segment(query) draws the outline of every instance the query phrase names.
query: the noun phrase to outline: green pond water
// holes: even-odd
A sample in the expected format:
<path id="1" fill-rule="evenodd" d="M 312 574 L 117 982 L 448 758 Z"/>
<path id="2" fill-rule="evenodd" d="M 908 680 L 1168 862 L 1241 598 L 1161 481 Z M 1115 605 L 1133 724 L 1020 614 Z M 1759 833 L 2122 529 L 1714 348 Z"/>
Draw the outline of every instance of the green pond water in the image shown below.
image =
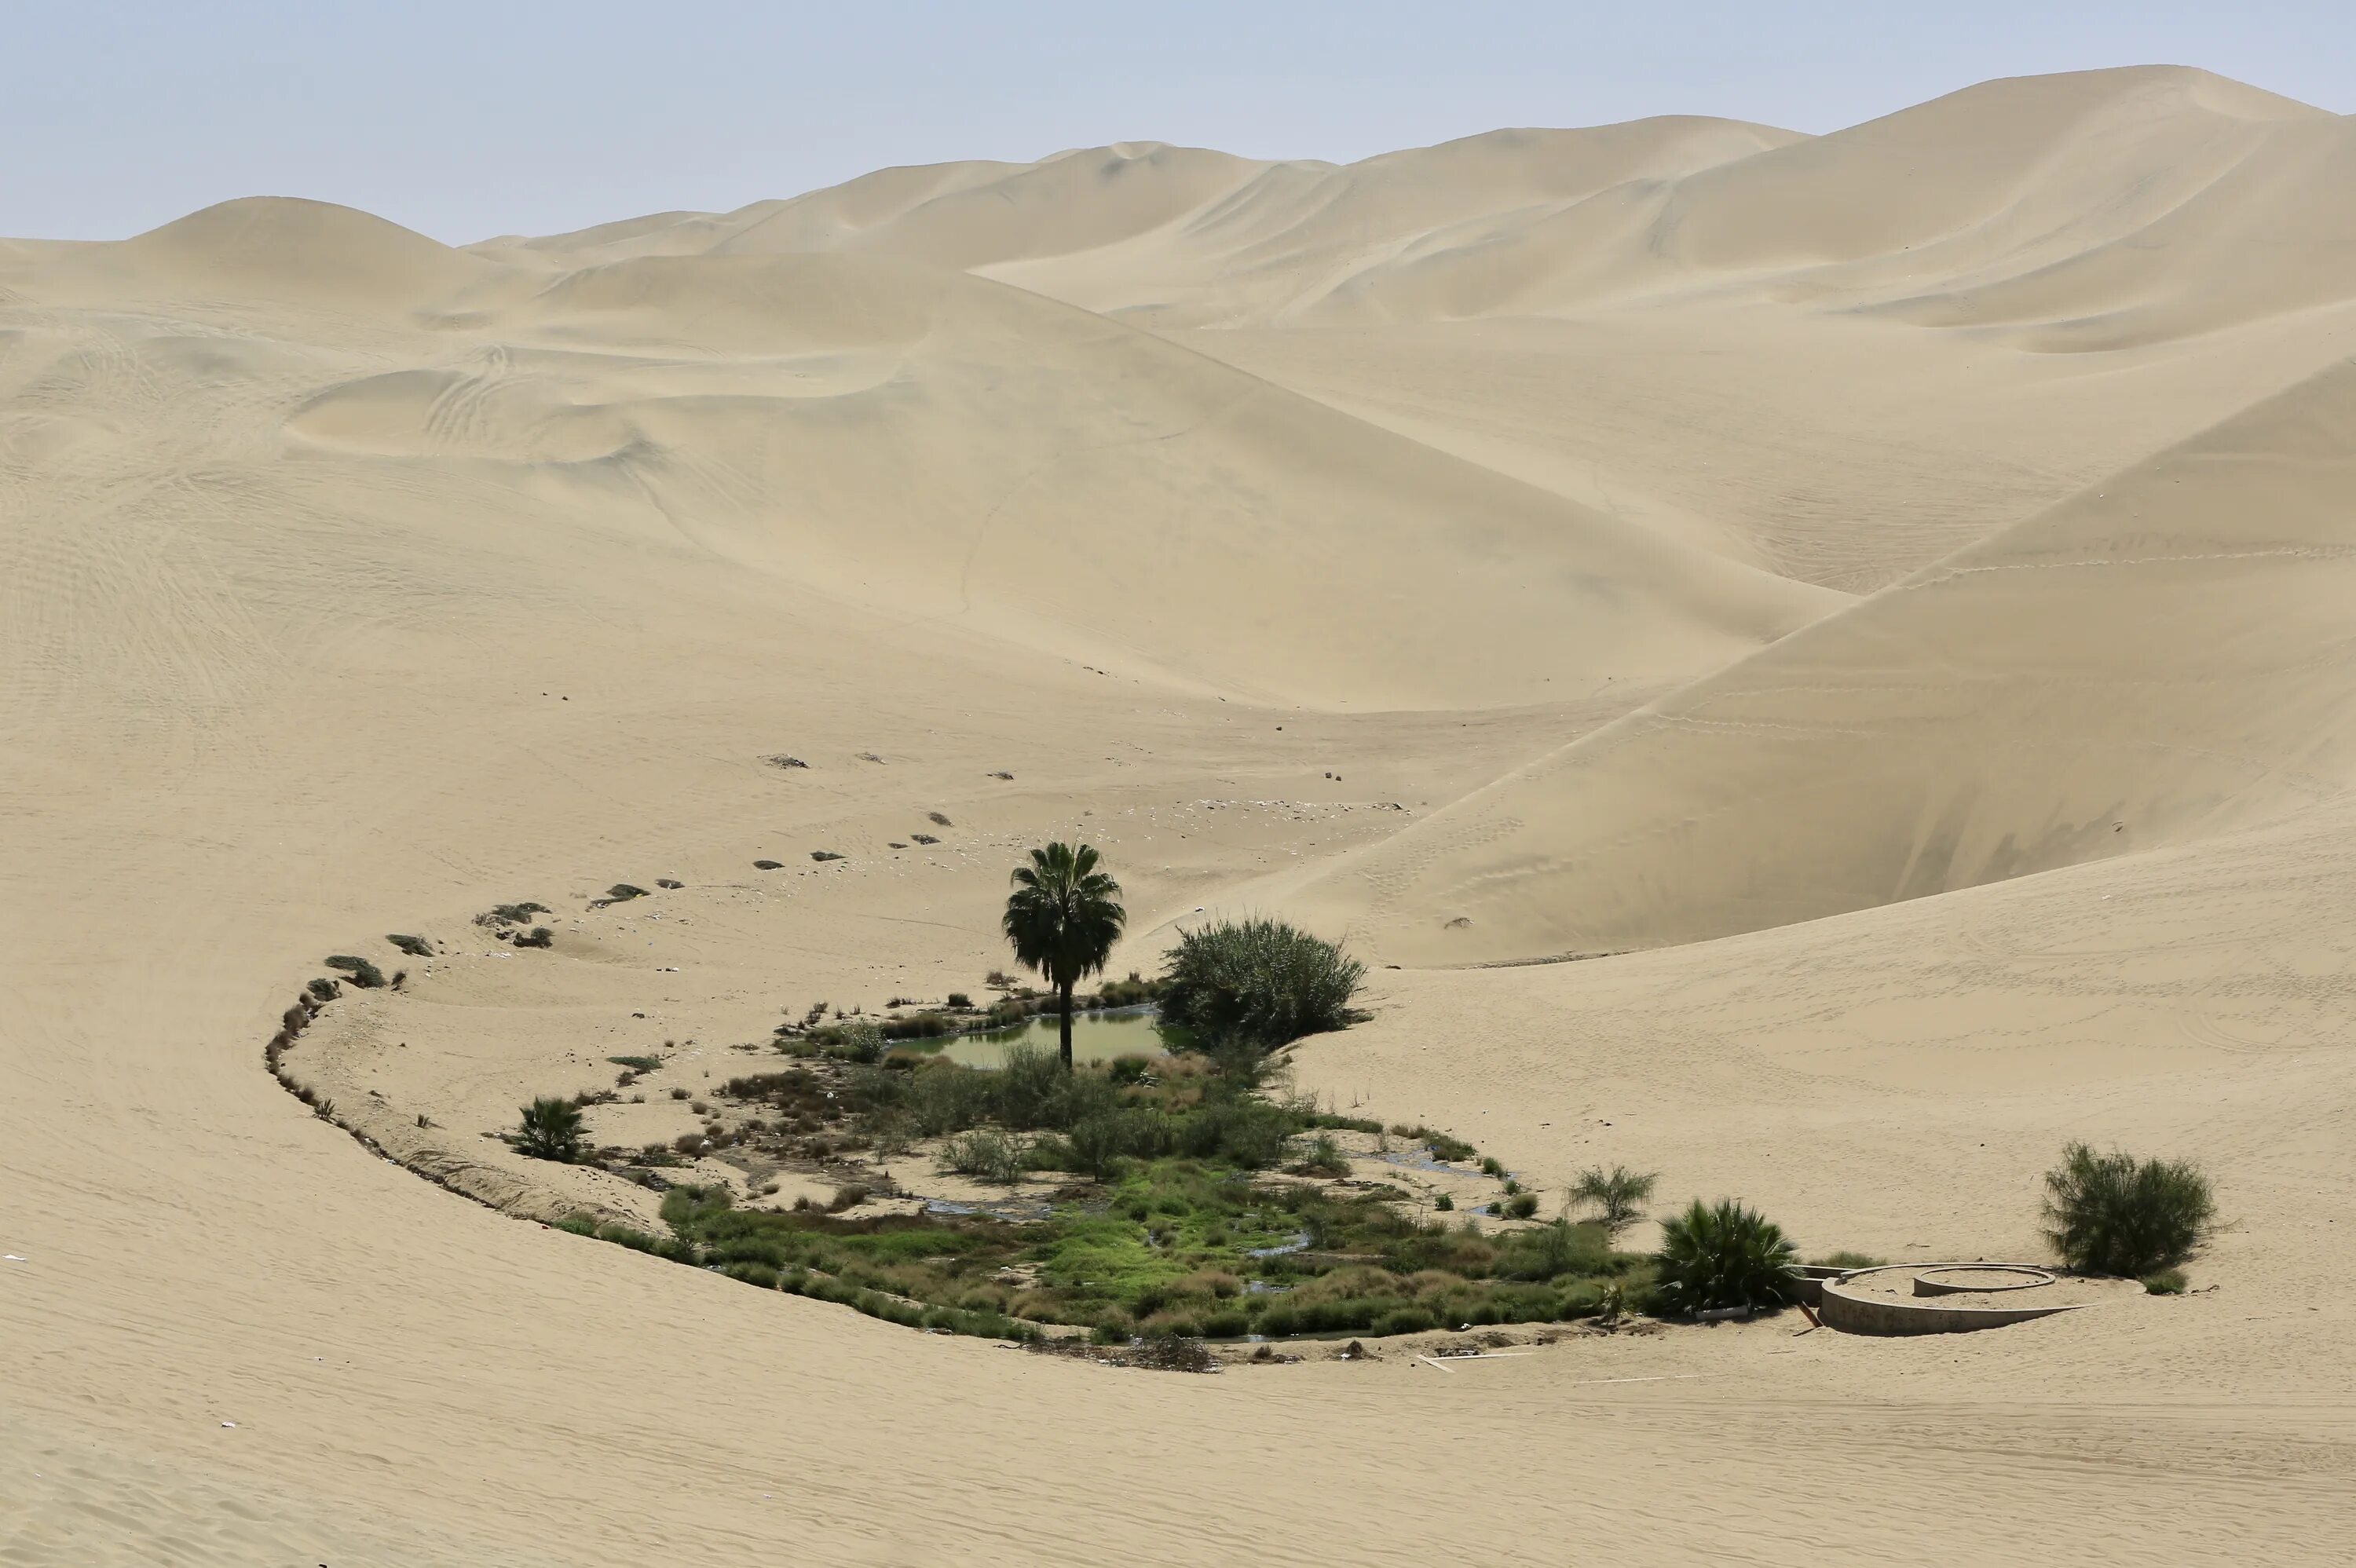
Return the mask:
<path id="1" fill-rule="evenodd" d="M 1151 1008 L 1144 1008 L 1076 1014 L 1073 1026 L 1074 1057 L 1079 1062 L 1099 1061 L 1128 1054 L 1160 1055 L 1174 1048 L 1177 1030 L 1164 1030 Z M 1002 1067 L 1008 1049 L 1018 1042 L 1052 1053 L 1059 1047 L 1059 1025 L 1053 1013 L 1032 1018 L 1025 1024 L 1000 1030 L 923 1042 L 903 1042 L 901 1049 L 917 1049 L 968 1066 L 988 1068 Z"/>

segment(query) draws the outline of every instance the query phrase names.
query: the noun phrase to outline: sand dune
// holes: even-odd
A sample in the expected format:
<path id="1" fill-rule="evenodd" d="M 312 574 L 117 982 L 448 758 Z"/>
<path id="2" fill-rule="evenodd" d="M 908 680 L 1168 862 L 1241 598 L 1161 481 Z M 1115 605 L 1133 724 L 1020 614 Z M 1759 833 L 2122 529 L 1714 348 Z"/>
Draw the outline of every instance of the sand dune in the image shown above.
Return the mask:
<path id="1" fill-rule="evenodd" d="M 2343 364 L 2205 434 L 1569 746 L 1371 852 L 1345 879 L 1371 912 L 1354 925 L 1387 955 L 1419 962 L 1494 960 L 1700 940 L 2195 840 L 2340 800 L 2356 773 L 2356 650 L 2343 614 L 2356 549 L 2347 498 L 2356 488 L 2356 366 Z"/>
<path id="2" fill-rule="evenodd" d="M 12 1564 L 976 1563 L 1801 1563 L 1966 1554 L 2068 1560 L 2338 1562 L 2355 1466 L 2348 1053 L 2356 312 L 2348 121 L 2195 71 L 2152 69 L 1991 83 L 1826 137 L 1698 117 L 1491 134 L 1336 166 L 1145 144 L 882 172 L 810 195 L 453 248 L 345 207 L 257 197 L 112 243 L 0 240 L 0 1064 L 1 1560 Z M 1504 1367 L 1317 1361 L 1201 1379 L 1117 1371 L 920 1334 L 539 1228 L 421 1180 L 342 1128 L 518 1214 L 627 1200 L 498 1143 L 521 1096 L 596 1083 L 610 1053 L 683 1039 L 687 1072 L 722 1072 L 784 1011 L 969 987 L 1002 958 L 995 912 L 1022 846 L 1075 833 L 1104 846 L 1130 891 L 1129 968 L 1205 908 L 1295 909 L 1376 961 L 1368 1021 L 1299 1051 L 1300 1081 L 1347 1109 L 1460 1130 L 1549 1196 L 1597 1159 L 1660 1169 L 1665 1197 L 1745 1195 L 1820 1250 L 1987 1257 L 2034 1250 L 2037 1176 L 2072 1136 L 2204 1159 L 2232 1222 L 2193 1267 L 2196 1292 L 1951 1341 L 1870 1341 L 1775 1322 L 1571 1340 Z M 398 1006 L 339 1005 L 302 1048 L 341 1125 L 310 1115 L 263 1071 L 262 1043 L 323 956 L 434 936 Z M 556 947 L 527 955 L 477 938 L 473 912 L 522 897 L 555 906 Z M 669 1137 L 691 1113 L 665 1098 L 596 1108 L 615 1136 Z M 661 880 L 664 897 L 592 910 L 605 886 Z M 1633 947 L 1587 963 L 1462 966 Z"/>

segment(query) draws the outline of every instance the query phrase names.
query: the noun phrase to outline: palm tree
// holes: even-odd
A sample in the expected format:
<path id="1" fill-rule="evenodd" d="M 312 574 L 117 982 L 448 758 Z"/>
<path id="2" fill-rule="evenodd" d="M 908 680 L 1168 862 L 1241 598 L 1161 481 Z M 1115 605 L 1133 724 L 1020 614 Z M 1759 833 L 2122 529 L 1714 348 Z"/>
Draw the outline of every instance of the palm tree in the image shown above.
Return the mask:
<path id="1" fill-rule="evenodd" d="M 579 1159 L 583 1121 L 581 1112 L 572 1101 L 554 1097 L 540 1097 L 521 1110 L 520 1132 L 514 1146 L 526 1157 L 570 1163 Z"/>
<path id="2" fill-rule="evenodd" d="M 1093 847 L 1055 842 L 1031 851 L 1030 864 L 1014 869 L 1001 926 L 1019 963 L 1039 973 L 1055 989 L 1059 1005 L 1061 1059 L 1067 1072 L 1073 1064 L 1072 1010 L 1075 985 L 1091 972 L 1101 972 L 1126 921 L 1118 881 L 1098 869 L 1100 858 Z"/>

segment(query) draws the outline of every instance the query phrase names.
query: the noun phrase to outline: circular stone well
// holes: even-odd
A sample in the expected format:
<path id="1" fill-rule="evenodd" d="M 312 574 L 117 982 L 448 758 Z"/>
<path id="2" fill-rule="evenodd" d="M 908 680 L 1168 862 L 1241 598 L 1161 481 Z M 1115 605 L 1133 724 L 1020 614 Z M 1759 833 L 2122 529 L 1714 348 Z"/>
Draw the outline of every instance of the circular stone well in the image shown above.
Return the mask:
<path id="1" fill-rule="evenodd" d="M 1976 1264 L 1942 1266 L 1916 1269 L 1912 1289 L 1916 1297 L 1966 1294 L 1990 1294 L 2029 1290 L 2052 1285 L 2057 1278 L 2051 1272 L 2026 1265 Z"/>

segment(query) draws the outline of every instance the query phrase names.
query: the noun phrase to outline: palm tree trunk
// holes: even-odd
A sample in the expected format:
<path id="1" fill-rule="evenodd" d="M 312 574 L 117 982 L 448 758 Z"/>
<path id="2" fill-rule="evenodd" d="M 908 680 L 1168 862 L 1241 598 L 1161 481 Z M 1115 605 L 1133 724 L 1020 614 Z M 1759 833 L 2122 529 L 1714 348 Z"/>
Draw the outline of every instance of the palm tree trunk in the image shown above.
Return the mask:
<path id="1" fill-rule="evenodd" d="M 1062 1064 L 1067 1072 L 1074 1068 L 1073 1038 L 1073 1007 L 1074 985 L 1067 980 L 1059 986 L 1060 1024 L 1060 1046 Z"/>

